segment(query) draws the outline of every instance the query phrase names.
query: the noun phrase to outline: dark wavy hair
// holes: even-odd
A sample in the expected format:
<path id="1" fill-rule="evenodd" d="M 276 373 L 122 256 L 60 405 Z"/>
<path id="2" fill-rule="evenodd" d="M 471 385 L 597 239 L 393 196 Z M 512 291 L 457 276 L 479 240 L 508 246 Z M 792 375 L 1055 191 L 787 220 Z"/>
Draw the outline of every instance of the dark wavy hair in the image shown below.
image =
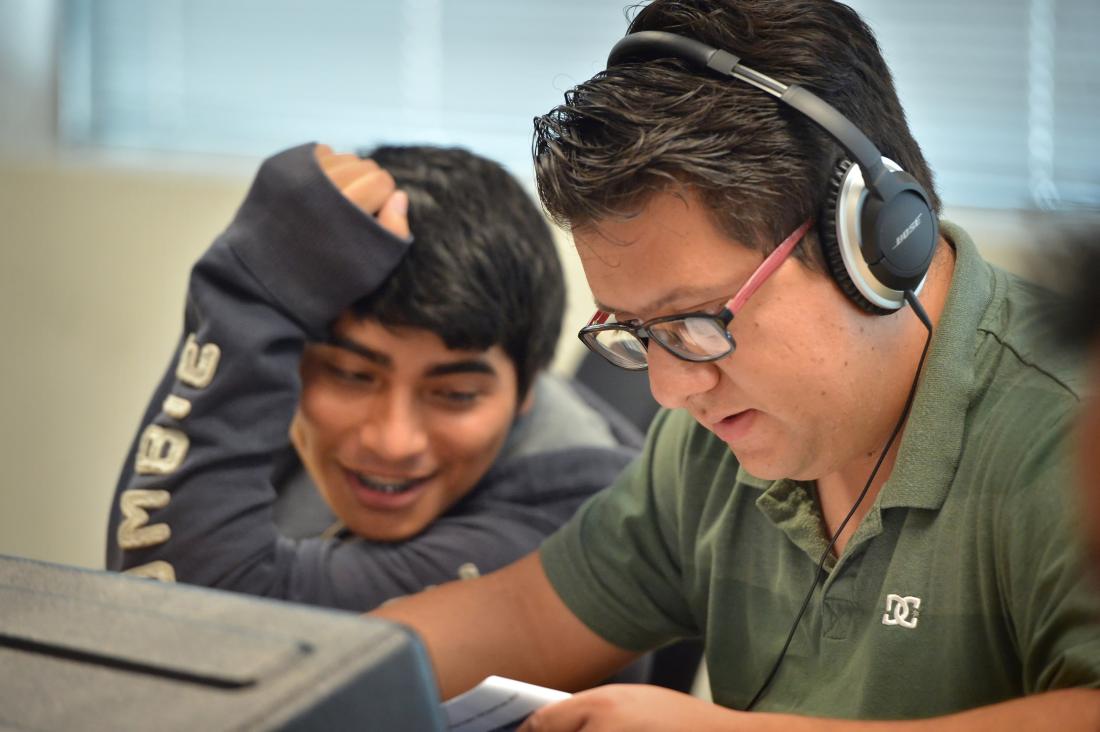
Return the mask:
<path id="1" fill-rule="evenodd" d="M 653 193 L 685 186 L 700 196 L 721 231 L 750 247 L 769 249 L 822 207 L 835 166 L 844 155 L 838 145 L 805 118 L 767 94 L 743 82 L 689 71 L 680 60 L 667 59 L 614 66 L 567 92 L 564 103 L 535 120 L 534 154 L 538 191 L 546 209 L 559 224 L 572 229 L 638 211 Z M 656 0 L 637 11 L 628 31 L 661 30 L 688 36 L 740 56 L 747 65 L 784 83 L 798 83 L 825 99 L 861 128 L 886 156 L 896 161 L 925 187 L 937 212 L 940 206 L 931 171 L 909 129 L 889 71 L 871 30 L 849 6 L 828 0 Z M 814 267 L 823 264 L 818 247 L 800 247 L 797 254 Z"/>
<path id="2" fill-rule="evenodd" d="M 498 164 L 462 149 L 427 146 L 384 146 L 364 153 L 388 171 L 409 197 L 409 226 L 415 239 L 408 254 L 380 288 L 351 306 L 356 317 L 376 319 L 385 326 L 425 328 L 439 335 L 448 348 L 482 350 L 500 344 L 516 366 L 520 398 L 525 395 L 537 372 L 550 364 L 560 332 L 564 303 L 564 278 L 547 219 L 516 179 Z"/>

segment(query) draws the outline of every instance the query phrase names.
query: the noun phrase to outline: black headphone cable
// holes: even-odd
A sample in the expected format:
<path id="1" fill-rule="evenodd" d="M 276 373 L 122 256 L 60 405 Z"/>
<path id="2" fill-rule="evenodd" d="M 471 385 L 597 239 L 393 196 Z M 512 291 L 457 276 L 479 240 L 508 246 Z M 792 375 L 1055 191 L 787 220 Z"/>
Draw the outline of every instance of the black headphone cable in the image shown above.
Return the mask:
<path id="1" fill-rule="evenodd" d="M 774 679 L 792 641 L 800 621 L 809 605 L 814 592 L 822 580 L 824 564 L 843 531 L 868 492 L 886 456 L 900 433 L 911 408 L 933 333 L 933 327 L 930 319 L 914 292 L 907 289 L 904 293 L 905 299 L 927 330 L 927 336 L 903 410 L 878 459 L 866 483 L 849 511 L 836 530 L 818 562 L 813 581 L 796 616 L 781 650 L 766 678 L 744 710 L 751 711 L 763 695 Z"/>

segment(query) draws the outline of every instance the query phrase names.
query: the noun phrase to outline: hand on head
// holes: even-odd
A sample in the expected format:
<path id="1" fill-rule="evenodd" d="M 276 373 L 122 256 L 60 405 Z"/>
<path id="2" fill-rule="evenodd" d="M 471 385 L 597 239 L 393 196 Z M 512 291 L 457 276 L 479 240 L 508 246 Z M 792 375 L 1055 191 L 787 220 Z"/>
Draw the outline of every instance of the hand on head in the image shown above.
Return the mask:
<path id="1" fill-rule="evenodd" d="M 375 217 L 381 226 L 398 237 L 407 238 L 410 234 L 407 216 L 408 198 L 405 192 L 398 189 L 392 176 L 371 159 L 363 159 L 352 153 L 335 153 L 328 145 L 318 144 L 314 150 L 314 156 L 321 169 L 346 198 L 366 213 Z"/>

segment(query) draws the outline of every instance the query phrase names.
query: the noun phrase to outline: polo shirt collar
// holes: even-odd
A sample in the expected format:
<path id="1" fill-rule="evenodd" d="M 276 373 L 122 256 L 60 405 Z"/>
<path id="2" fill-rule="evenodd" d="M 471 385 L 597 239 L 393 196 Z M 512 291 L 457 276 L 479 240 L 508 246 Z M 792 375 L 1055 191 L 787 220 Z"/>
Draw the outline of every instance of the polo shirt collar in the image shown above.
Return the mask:
<path id="1" fill-rule="evenodd" d="M 974 392 L 974 356 L 977 348 L 978 326 L 994 297 L 994 270 L 981 258 L 969 236 L 959 226 L 941 220 L 941 234 L 954 246 L 956 257 L 952 280 L 943 311 L 935 328 L 918 389 L 903 435 L 893 473 L 881 491 L 877 503 L 880 508 L 907 507 L 937 509 L 942 506 L 955 475 L 962 452 L 966 414 Z M 737 476 L 738 483 L 764 490 L 776 500 L 787 494 L 790 480 L 773 481 L 756 478 L 740 467 Z"/>
<path id="2" fill-rule="evenodd" d="M 970 238 L 961 228 L 948 222 L 941 222 L 941 230 L 945 238 L 954 245 L 956 257 L 952 280 L 943 311 L 933 331 L 933 338 L 902 439 L 893 473 L 881 492 L 878 502 L 881 508 L 906 507 L 937 509 L 943 505 L 957 470 L 963 449 L 966 415 L 975 392 L 975 359 L 978 346 L 979 325 L 993 300 L 995 275 L 991 266 L 982 259 Z"/>

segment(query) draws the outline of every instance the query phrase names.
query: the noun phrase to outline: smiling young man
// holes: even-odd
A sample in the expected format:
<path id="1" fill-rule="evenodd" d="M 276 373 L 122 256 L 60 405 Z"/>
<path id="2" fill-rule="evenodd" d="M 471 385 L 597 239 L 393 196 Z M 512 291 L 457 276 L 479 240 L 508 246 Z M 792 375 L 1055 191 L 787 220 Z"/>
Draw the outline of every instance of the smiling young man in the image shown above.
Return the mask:
<path id="1" fill-rule="evenodd" d="M 359 611 L 448 580 L 491 571 L 531 551 L 589 496 L 609 484 L 636 453 L 642 439 L 626 422 L 566 381 L 545 373 L 558 338 L 565 289 L 557 253 L 544 217 L 517 182 L 498 165 L 462 150 L 424 147 L 380 147 L 367 160 L 307 144 L 266 160 L 234 221 L 195 266 L 190 280 L 184 333 L 170 367 L 153 396 L 117 487 L 108 540 L 108 567 L 131 573 Z"/>
<path id="2" fill-rule="evenodd" d="M 298 456 L 309 471 L 322 497 L 351 533 L 379 541 L 400 541 L 419 534 L 486 474 L 498 456 L 516 416 L 518 387 L 515 365 L 498 344 L 482 352 L 450 351 L 436 333 L 423 329 L 393 329 L 349 311 L 335 322 L 331 344 L 309 346 L 302 361 L 302 393 L 290 433 Z M 424 406 L 401 403 L 419 390 Z M 378 407 L 380 390 L 391 391 L 381 411 Z"/>
<path id="3" fill-rule="evenodd" d="M 630 729 L 875 729 L 902 726 L 915 729 L 1100 729 L 1100 601 L 1083 577 L 1076 535 L 1069 525 L 1071 483 L 1063 442 L 1082 394 L 1073 363 L 1040 344 L 1046 299 L 1032 286 L 985 263 L 964 230 L 940 220 L 932 175 L 905 121 L 888 69 L 870 30 L 849 7 L 829 0 L 655 0 L 640 10 L 629 28 L 679 36 L 638 36 L 619 47 L 609 68 L 566 94 L 565 104 L 536 121 L 535 157 L 540 196 L 552 215 L 571 230 L 599 311 L 580 335 L 593 350 L 625 368 L 647 368 L 652 391 L 662 406 L 640 459 L 530 556 L 492 575 L 435 591 L 452 612 L 440 618 L 423 598 L 409 598 L 377 611 L 421 631 L 448 696 L 491 672 L 560 688 L 580 688 L 644 651 L 677 638 L 703 636 L 714 704 L 653 687 L 603 687 L 544 708 L 528 721 L 529 730 Z"/>

